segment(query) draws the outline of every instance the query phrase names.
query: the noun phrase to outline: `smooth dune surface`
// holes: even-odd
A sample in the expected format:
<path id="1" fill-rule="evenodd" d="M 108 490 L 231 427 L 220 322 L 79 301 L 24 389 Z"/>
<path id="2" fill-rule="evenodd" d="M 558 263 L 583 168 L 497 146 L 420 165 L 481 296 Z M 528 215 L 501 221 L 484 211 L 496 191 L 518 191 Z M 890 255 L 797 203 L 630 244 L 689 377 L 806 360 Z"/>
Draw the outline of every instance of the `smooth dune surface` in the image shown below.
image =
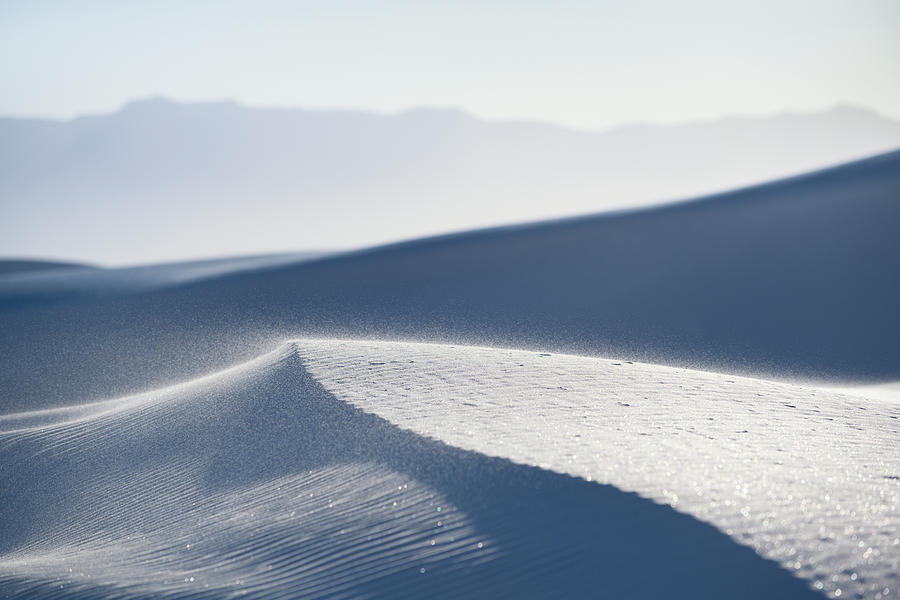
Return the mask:
<path id="1" fill-rule="evenodd" d="M 328 256 L 275 256 L 118 269 L 56 269 L 0 275 L 0 596 L 46 598 L 532 597 L 713 598 L 894 597 L 900 585 L 900 462 L 895 379 L 900 379 L 900 243 L 894 229 L 900 215 L 900 153 L 891 153 L 824 171 L 668 207 L 465 233 Z"/>
<path id="2" fill-rule="evenodd" d="M 115 268 L 100 268 L 92 266 L 35 261 L 0 261 L 0 306 L 8 307 L 66 303 L 112 297 L 169 288 L 203 280 L 246 271 L 258 270 L 320 258 L 328 253 L 296 252 L 292 253 L 204 260 Z"/>
<path id="3" fill-rule="evenodd" d="M 32 273 L 42 271 L 55 270 L 73 268 L 89 268 L 89 266 L 76 263 L 55 261 L 24 259 L 4 259 L 0 261 L 0 276 L 7 276 L 11 274 Z"/>

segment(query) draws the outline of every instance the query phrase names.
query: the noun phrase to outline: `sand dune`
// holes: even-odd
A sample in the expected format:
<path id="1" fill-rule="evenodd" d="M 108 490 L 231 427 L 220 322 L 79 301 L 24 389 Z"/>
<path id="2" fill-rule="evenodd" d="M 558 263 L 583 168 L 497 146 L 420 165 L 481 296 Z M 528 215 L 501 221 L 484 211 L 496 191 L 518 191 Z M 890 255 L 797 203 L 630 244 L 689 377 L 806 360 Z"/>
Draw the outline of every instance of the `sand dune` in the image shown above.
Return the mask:
<path id="1" fill-rule="evenodd" d="M 88 266 L 75 263 L 55 261 L 24 259 L 6 259 L 0 261 L 0 275 L 6 277 L 12 274 L 31 273 L 43 271 L 52 271 L 71 268 L 89 268 Z"/>
<path id="2" fill-rule="evenodd" d="M 256 271 L 288 264 L 294 265 L 329 255 L 324 252 L 296 252 L 292 253 L 225 258 L 114 268 L 100 268 L 92 266 L 36 261 L 0 261 L 0 310 L 22 307 L 32 308 L 38 305 L 79 302 L 176 287 L 185 284 L 247 271 Z"/>
<path id="3" fill-rule="evenodd" d="M 728 384 L 722 377 L 593 359 L 476 348 L 300 340 L 242 366 L 173 388 L 85 406 L 6 416 L 0 425 L 3 490 L 17 490 L 1 504 L 0 592 L 10 595 L 95 597 L 206 596 L 295 597 L 427 596 L 448 597 L 545 597 L 552 594 L 627 597 L 812 597 L 817 581 L 828 589 L 869 594 L 895 584 L 897 546 L 878 533 L 896 528 L 896 482 L 869 472 L 866 491 L 842 509 L 857 512 L 859 527 L 825 543 L 819 529 L 852 524 L 818 503 L 792 511 L 773 502 L 768 513 L 743 516 L 744 507 L 723 500 L 741 497 L 740 475 L 768 480 L 777 468 L 741 469 L 739 455 L 759 466 L 768 461 L 762 437 L 778 437 L 815 419 L 809 390 L 746 380 Z M 801 492 L 812 498 L 825 488 L 852 483 L 859 439 L 846 435 L 830 471 L 835 482 L 799 481 L 812 467 L 801 454 L 760 494 L 771 499 Z M 670 449 L 672 460 L 687 461 L 681 484 L 640 439 L 649 418 L 685 407 L 698 429 Z M 881 468 L 897 469 L 886 439 L 897 432 L 888 410 L 873 410 L 863 422 Z M 690 469 L 707 469 L 705 505 L 686 495 L 680 503 L 671 496 L 690 480 Z M 723 418 L 743 401 L 750 404 L 724 424 L 707 425 L 692 418 L 698 412 Z M 676 483 L 665 500 L 678 509 L 648 501 L 649 489 L 669 484 Z M 524 414 L 568 425 L 545 427 L 540 442 Z M 694 397 L 681 389 L 699 382 L 721 389 Z M 622 490 L 623 476 L 643 483 L 642 497 Z M 573 446 L 590 453 L 605 449 L 606 455 L 575 461 Z M 796 411 L 772 410 L 786 399 L 808 405 Z M 842 397 L 816 398 L 826 415 Z M 736 529 L 727 536 L 718 522 L 730 516 Z M 546 384 L 584 387 L 546 393 Z M 809 444 L 833 441 L 825 428 Z M 625 415 L 622 400 L 630 400 L 637 416 Z M 737 420 L 754 433 L 730 432 Z M 723 439 L 707 441 L 703 431 L 723 433 Z M 851 547 L 850 535 L 875 549 Z M 613 449 L 623 443 L 634 444 L 625 455 Z M 641 406 L 633 395 L 655 394 Z M 793 574 L 763 557 L 777 557 Z M 396 395 L 404 378 L 413 387 Z M 712 466 L 709 449 L 722 459 Z M 646 373 L 669 380 L 656 384 Z"/>
<path id="4" fill-rule="evenodd" d="M 900 427 L 900 405 L 854 398 L 807 387 L 638 363 L 511 350 L 402 343 L 317 340 L 297 342 L 306 368 L 334 396 L 416 432 L 461 447 L 632 491 L 706 521 L 821 589 L 864 594 L 897 587 L 900 568 L 900 486 L 896 477 L 900 462 L 895 446 Z"/>

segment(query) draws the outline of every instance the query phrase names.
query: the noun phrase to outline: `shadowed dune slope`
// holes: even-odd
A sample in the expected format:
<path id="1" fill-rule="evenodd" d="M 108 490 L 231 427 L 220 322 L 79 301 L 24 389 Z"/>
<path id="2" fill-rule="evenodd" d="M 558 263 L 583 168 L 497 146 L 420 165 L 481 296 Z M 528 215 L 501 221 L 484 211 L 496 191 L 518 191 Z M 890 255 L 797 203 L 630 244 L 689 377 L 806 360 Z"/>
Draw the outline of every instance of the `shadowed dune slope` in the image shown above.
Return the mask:
<path id="1" fill-rule="evenodd" d="M 0 596 L 41 598 L 258 597 L 463 597 L 794 598 L 817 597 L 800 581 L 703 522 L 615 488 L 449 446 L 411 432 L 335 398 L 307 373 L 295 344 L 247 364 L 195 382 L 138 396 L 75 408 L 5 417 L 0 423 Z"/>
<path id="2" fill-rule="evenodd" d="M 118 268 L 102 268 L 78 265 L 68 265 L 68 269 L 61 271 L 58 263 L 47 263 L 32 261 L 0 261 L 0 307 L 7 309 L 36 306 L 46 304 L 76 303 L 161 289 L 248 270 L 254 270 L 287 264 L 294 264 L 323 257 L 326 253 L 319 252 L 291 253 L 202 260 Z M 28 267 L 16 268 L 22 262 Z"/>
<path id="3" fill-rule="evenodd" d="M 2 306 L 0 325 L 0 382 L 7 411 L 59 405 L 134 392 L 193 377 L 258 356 L 281 340 L 302 335 L 341 336 L 463 342 L 629 357 L 656 362 L 785 377 L 872 380 L 900 379 L 900 235 L 900 151 L 827 170 L 679 205 L 420 240 L 314 261 L 253 270 L 135 296 L 41 306 L 20 298 Z"/>

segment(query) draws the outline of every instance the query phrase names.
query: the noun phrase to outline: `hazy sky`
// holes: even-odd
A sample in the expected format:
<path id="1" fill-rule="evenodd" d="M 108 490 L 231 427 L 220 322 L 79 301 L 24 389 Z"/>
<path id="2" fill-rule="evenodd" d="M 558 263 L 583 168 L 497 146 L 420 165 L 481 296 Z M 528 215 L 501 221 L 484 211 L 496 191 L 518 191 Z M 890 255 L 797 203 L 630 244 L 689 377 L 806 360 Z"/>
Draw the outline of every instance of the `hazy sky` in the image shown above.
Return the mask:
<path id="1" fill-rule="evenodd" d="M 235 99 L 249 105 L 358 108 L 391 112 L 421 105 L 461 107 L 486 118 L 544 120 L 585 128 L 601 128 L 632 121 L 680 122 L 736 114 L 764 114 L 786 110 L 814 110 L 840 103 L 858 104 L 900 118 L 900 2 L 894 0 L 625 1 L 450 1 L 404 0 L 369 2 L 348 0 L 302 1 L 129 2 L 0 0 L 0 114 L 66 117 L 87 112 L 107 112 L 132 99 L 158 94 L 182 100 Z"/>

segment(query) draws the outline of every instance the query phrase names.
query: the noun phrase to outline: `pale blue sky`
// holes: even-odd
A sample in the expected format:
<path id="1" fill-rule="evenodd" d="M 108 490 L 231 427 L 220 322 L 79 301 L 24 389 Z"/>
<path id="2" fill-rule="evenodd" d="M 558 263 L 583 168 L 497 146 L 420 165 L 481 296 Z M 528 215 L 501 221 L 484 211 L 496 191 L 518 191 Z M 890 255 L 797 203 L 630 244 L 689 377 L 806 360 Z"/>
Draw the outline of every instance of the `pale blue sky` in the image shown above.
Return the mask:
<path id="1" fill-rule="evenodd" d="M 0 1 L 0 115 L 67 117 L 88 112 L 109 112 L 129 100 L 156 94 L 182 100 L 235 99 L 248 105 L 362 109 L 391 112 L 422 105 L 459 107 L 490 119 L 535 119 L 595 130 L 632 121 L 672 122 L 819 109 L 847 102 L 900 118 L 900 2 L 892 0 L 625 1 L 454 1 L 438 3 L 423 0 L 288 2 L 273 0 L 197 2 Z"/>

